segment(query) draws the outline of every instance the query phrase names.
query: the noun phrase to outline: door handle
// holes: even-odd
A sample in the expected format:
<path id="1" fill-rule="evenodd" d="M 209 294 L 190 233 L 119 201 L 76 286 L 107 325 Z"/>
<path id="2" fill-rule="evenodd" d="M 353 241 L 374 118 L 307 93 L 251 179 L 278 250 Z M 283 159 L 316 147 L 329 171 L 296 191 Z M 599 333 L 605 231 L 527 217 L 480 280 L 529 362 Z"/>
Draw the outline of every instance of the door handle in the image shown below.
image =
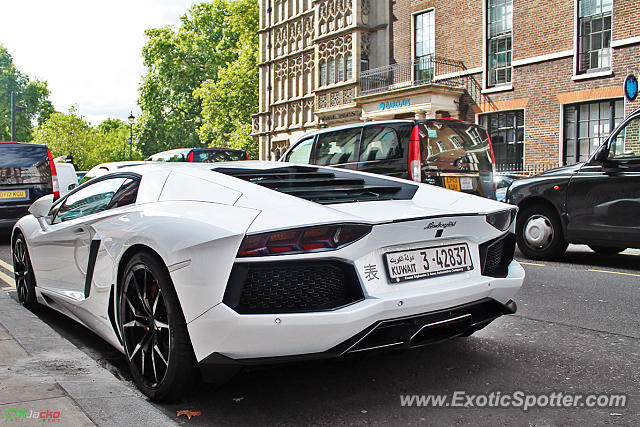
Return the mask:
<path id="1" fill-rule="evenodd" d="M 79 227 L 75 229 L 72 231 L 76 234 L 81 234 L 85 232 L 86 231 L 85 228 L 81 227 Z"/>

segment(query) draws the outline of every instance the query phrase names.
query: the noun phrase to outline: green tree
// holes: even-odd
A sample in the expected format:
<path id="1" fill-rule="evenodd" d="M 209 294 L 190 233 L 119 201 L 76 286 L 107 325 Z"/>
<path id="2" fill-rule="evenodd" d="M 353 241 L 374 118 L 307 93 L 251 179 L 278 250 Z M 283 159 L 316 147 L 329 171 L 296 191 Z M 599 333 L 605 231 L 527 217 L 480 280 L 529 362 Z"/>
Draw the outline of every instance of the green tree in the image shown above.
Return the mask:
<path id="1" fill-rule="evenodd" d="M 33 141 L 37 143 L 46 144 L 52 152 L 53 157 L 65 156 L 72 155 L 75 163 L 79 169 L 85 169 L 89 166 L 90 150 L 95 138 L 94 131 L 90 123 L 77 113 L 73 106 L 67 114 L 58 112 L 54 113 L 41 125 L 36 129 Z"/>
<path id="2" fill-rule="evenodd" d="M 229 5 L 232 12 L 228 20 L 230 27 L 239 34 L 238 49 L 238 58 L 219 70 L 217 79 L 209 79 L 203 82 L 201 86 L 194 91 L 194 95 L 202 101 L 202 124 L 198 131 L 200 138 L 215 146 L 226 146 L 243 149 L 249 153 L 250 157 L 257 158 L 258 154 L 258 147 L 251 134 L 251 115 L 258 110 L 258 10 L 256 4 L 253 0 L 240 0 Z"/>
<path id="3" fill-rule="evenodd" d="M 13 59 L 6 49 L 0 44 L 0 140 L 11 140 L 11 111 L 10 94 L 14 90 L 16 105 L 26 107 L 25 111 L 16 111 L 16 141 L 32 141 L 33 122 L 41 124 L 55 111 L 48 98 L 49 92 L 46 81 L 30 80 L 28 76 L 20 72 L 13 63 Z"/>
<path id="4" fill-rule="evenodd" d="M 129 125 L 122 120 L 109 118 L 94 127 L 72 107 L 68 114 L 56 112 L 37 129 L 34 136 L 34 142 L 48 145 L 54 157 L 72 155 L 75 163 L 79 170 L 87 170 L 100 163 L 129 159 Z M 139 160 L 143 158 L 135 145 L 132 151 L 132 159 Z"/>
<path id="5" fill-rule="evenodd" d="M 258 5 L 257 0 L 214 0 L 213 2 L 194 5 L 182 18 L 179 28 L 164 27 L 145 31 L 150 41 L 143 47 L 143 58 L 147 71 L 140 88 L 139 104 L 142 110 L 139 120 L 140 149 L 145 155 L 171 148 L 206 146 L 212 139 L 198 131 L 203 123 L 203 101 L 210 90 L 202 88 L 204 81 L 209 87 L 221 79 L 221 75 L 229 72 L 229 65 L 240 59 L 246 43 L 254 43 L 257 51 Z M 255 84 L 249 90 L 257 93 L 257 70 Z M 227 84 L 230 88 L 235 86 Z"/>

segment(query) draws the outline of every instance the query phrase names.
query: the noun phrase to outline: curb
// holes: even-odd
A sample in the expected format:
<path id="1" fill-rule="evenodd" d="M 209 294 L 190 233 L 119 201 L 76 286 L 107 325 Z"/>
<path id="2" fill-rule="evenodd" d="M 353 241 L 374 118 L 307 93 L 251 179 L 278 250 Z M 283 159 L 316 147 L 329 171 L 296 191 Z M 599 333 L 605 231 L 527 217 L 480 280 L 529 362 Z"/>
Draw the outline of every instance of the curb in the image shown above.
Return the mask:
<path id="1" fill-rule="evenodd" d="M 99 426 L 143 425 L 166 426 L 178 425 L 149 402 L 140 392 L 127 386 L 83 352 L 61 336 L 36 316 L 9 297 L 6 292 L 0 290 L 0 323 L 27 354 L 30 360 L 25 365 L 13 369 L 17 375 L 23 375 L 36 374 L 52 378 L 64 393 L 73 400 L 92 422 Z"/>

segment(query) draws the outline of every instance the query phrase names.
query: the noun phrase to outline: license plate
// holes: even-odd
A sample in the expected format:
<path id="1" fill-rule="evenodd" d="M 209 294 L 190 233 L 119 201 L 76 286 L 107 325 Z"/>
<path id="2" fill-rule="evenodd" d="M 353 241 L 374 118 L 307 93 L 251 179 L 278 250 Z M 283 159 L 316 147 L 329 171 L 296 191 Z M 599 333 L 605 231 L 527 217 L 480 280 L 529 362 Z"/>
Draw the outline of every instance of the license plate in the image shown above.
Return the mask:
<path id="1" fill-rule="evenodd" d="M 466 243 L 450 245 L 424 248 L 412 250 L 392 252 L 384 254 L 386 263 L 388 278 L 394 283 L 468 271 L 473 269 L 473 266 L 468 246 Z"/>
<path id="2" fill-rule="evenodd" d="M 27 195 L 26 190 L 22 189 L 24 190 L 10 190 L 0 191 L 0 199 L 26 199 Z"/>
<path id="3" fill-rule="evenodd" d="M 458 177 L 444 177 L 444 184 L 445 188 L 452 190 L 459 191 L 461 190 L 460 186 L 460 182 Z"/>
<path id="4" fill-rule="evenodd" d="M 460 180 L 460 186 L 462 190 L 473 190 L 473 179 L 470 177 L 461 177 Z"/>

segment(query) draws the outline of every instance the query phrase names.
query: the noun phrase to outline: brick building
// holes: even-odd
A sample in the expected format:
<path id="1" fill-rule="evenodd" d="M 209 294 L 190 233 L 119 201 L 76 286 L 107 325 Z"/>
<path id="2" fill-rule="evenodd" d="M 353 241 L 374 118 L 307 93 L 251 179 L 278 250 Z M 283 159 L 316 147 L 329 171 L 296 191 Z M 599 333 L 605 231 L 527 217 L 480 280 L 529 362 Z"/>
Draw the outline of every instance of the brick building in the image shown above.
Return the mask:
<path id="1" fill-rule="evenodd" d="M 640 106 L 640 102 L 628 103 L 623 96 L 622 83 L 629 73 L 637 74 L 640 67 L 640 19 L 636 0 L 261 0 L 260 77 L 260 111 L 254 116 L 253 131 L 259 142 L 261 159 L 276 158 L 307 130 L 364 120 L 396 118 L 453 117 L 479 123 L 490 130 L 498 167 L 502 170 L 542 169 L 586 159 L 597 147 L 602 138 L 627 114 Z"/>

